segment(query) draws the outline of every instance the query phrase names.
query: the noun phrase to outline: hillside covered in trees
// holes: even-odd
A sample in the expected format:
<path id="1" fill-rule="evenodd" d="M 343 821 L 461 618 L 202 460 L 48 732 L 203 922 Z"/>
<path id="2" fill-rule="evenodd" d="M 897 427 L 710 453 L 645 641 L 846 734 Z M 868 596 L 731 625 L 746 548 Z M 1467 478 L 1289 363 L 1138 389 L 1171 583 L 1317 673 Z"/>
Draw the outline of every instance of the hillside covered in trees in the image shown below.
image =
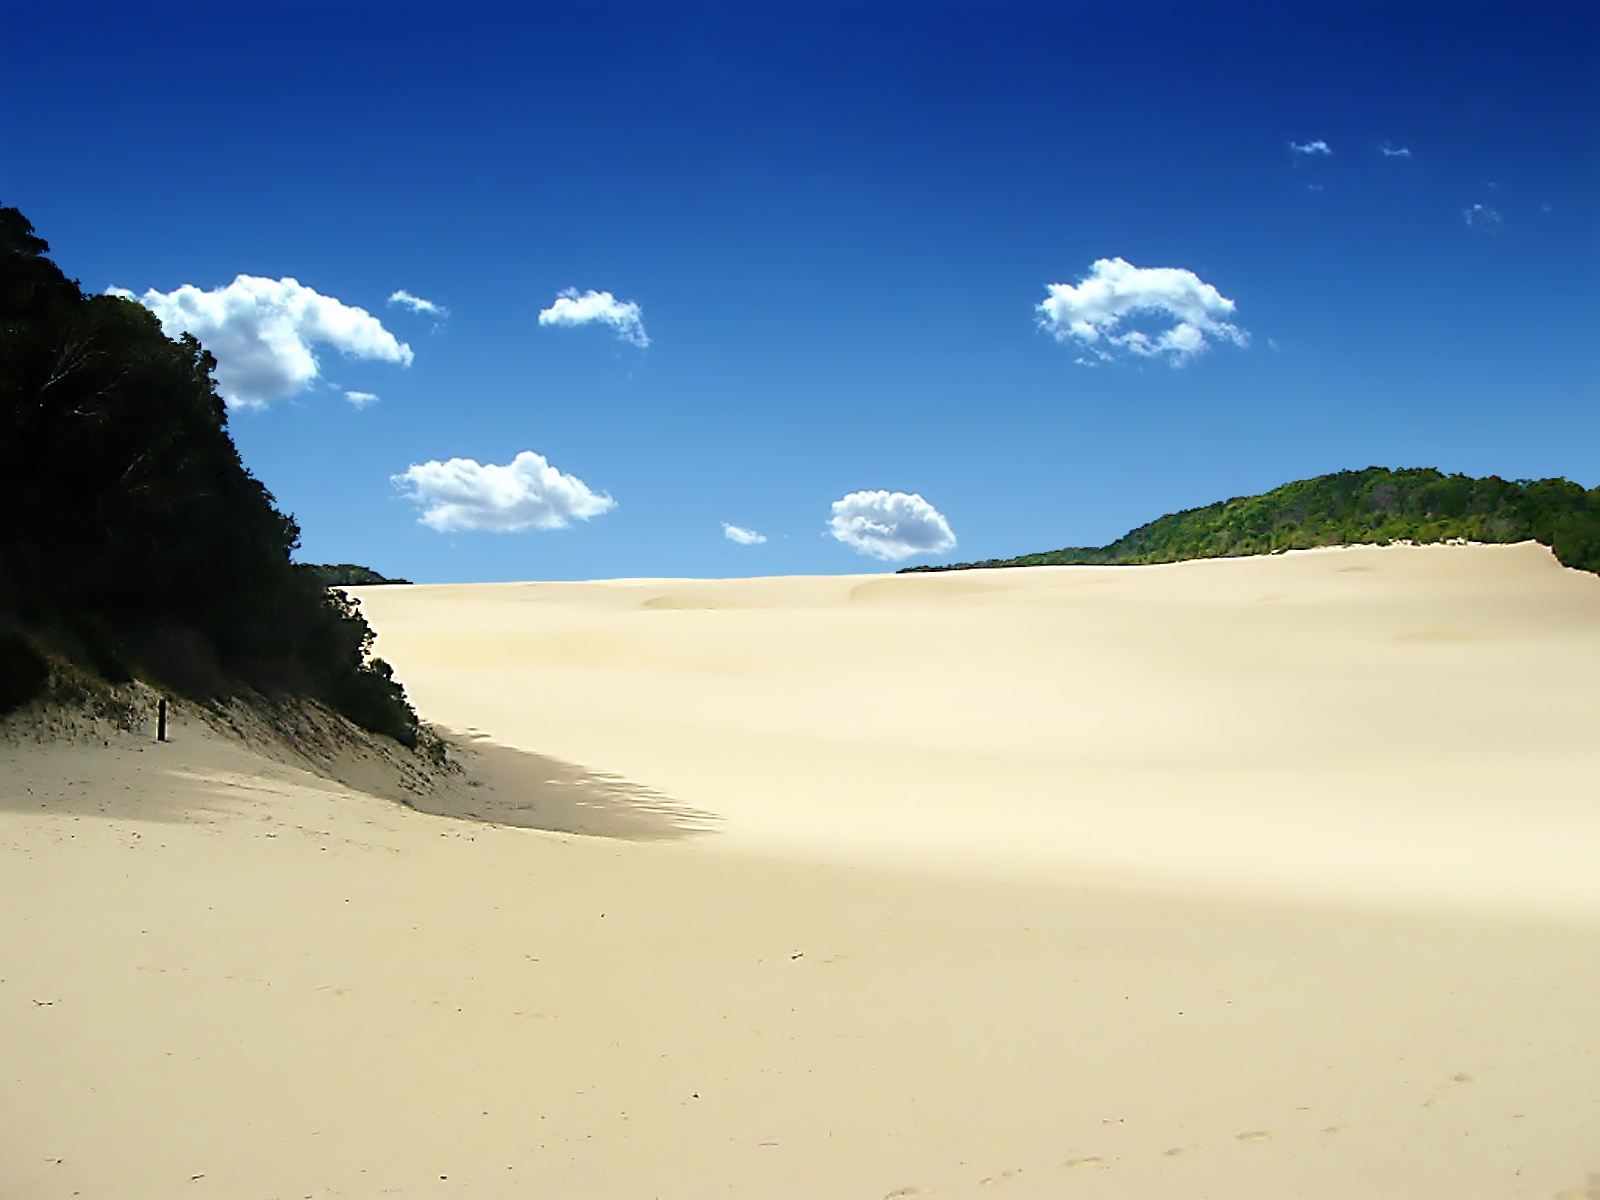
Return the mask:
<path id="1" fill-rule="evenodd" d="M 311 573 L 322 582 L 324 586 L 333 587 L 390 585 L 410 585 L 410 580 L 386 577 L 376 571 L 361 565 L 344 563 L 340 564 L 304 564 L 301 569 Z"/>
<path id="2" fill-rule="evenodd" d="M 1117 565 L 1162 563 L 1194 559 L 1264 554 L 1329 545 L 1462 540 L 1495 543 L 1535 540 L 1551 547 L 1563 565 L 1600 573 L 1600 487 L 1589 491 L 1565 479 L 1519 481 L 1451 475 L 1427 468 L 1396 470 L 1372 467 L 1289 483 L 1261 495 L 1233 499 L 1161 517 L 1102 547 L 1078 547 L 979 562 L 906 568 L 910 572 L 1049 565 Z"/>
<path id="3" fill-rule="evenodd" d="M 418 721 L 387 664 L 368 656 L 374 636 L 352 599 L 325 586 L 320 570 L 291 564 L 299 528 L 240 462 L 212 376 L 215 361 L 194 338 L 168 339 L 154 315 L 130 299 L 86 294 L 45 256 L 49 248 L 18 209 L 0 208 L 0 544 L 0 713 L 25 703 L 46 688 L 53 670 L 64 668 L 113 683 L 138 678 L 192 699 L 218 699 L 245 691 L 318 700 L 365 728 L 416 745 Z"/>

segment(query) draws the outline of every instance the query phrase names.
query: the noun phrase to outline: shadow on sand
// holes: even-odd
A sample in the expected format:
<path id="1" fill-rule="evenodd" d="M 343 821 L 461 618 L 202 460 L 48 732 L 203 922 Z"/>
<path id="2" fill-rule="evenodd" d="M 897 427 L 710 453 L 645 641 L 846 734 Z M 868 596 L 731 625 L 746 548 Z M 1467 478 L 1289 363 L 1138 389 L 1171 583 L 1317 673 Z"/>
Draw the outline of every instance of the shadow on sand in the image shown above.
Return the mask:
<path id="1" fill-rule="evenodd" d="M 718 819 L 714 814 L 688 806 L 654 789 L 552 757 L 493 743 L 482 733 L 441 730 L 465 773 L 454 785 L 407 799 L 412 808 L 431 814 L 547 831 L 642 841 L 683 839 L 714 832 Z"/>
<path id="2" fill-rule="evenodd" d="M 232 811 L 240 799 L 270 799 L 280 786 L 306 782 L 303 772 L 437 816 L 555 832 L 638 841 L 680 840 L 714 832 L 720 819 L 646 786 L 551 757 L 494 743 L 477 731 L 434 730 L 447 740 L 455 766 L 442 765 L 309 708 L 270 712 L 260 704 L 220 715 L 179 708 L 171 744 L 156 743 L 149 721 L 124 728 L 75 711 L 50 711 L 0 723 L 0 812 L 53 813 L 160 822 L 205 821 Z"/>

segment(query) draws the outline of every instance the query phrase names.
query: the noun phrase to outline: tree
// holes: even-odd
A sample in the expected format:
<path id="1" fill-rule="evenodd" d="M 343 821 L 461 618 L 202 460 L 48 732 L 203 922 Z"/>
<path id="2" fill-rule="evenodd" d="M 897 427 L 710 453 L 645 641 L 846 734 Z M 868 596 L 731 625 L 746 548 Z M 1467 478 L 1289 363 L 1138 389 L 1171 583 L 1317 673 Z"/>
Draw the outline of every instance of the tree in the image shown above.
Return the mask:
<path id="1" fill-rule="evenodd" d="M 242 464 L 227 429 L 227 412 L 211 377 L 216 362 L 194 337 L 166 338 L 155 316 L 130 299 L 86 295 L 45 256 L 49 248 L 17 209 L 0 207 L 0 513 L 0 632 L 12 638 L 8 684 L 0 683 L 0 695 L 19 693 L 37 672 L 14 647 L 23 643 L 109 678 L 150 677 L 192 696 L 214 696 L 243 686 L 322 699 L 364 726 L 414 743 L 417 721 L 389 667 L 366 659 L 373 635 L 353 604 L 289 562 L 299 528 Z"/>

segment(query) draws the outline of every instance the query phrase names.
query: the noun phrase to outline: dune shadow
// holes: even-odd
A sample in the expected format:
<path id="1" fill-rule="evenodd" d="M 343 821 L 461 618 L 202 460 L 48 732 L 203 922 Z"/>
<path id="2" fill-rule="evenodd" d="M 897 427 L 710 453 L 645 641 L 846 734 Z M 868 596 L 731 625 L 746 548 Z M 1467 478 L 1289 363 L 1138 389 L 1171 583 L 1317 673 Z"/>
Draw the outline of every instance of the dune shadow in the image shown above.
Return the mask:
<path id="1" fill-rule="evenodd" d="M 715 832 L 720 818 L 645 785 L 553 757 L 498 744 L 476 731 L 434 730 L 448 741 L 450 763 L 434 763 L 381 739 L 337 728 L 326 738 L 307 723 L 271 728 L 230 725 L 219 739 L 200 722 L 177 724 L 172 744 L 155 743 L 152 729 L 118 730 L 69 715 L 0 727 L 0 812 L 63 814 L 165 823 L 208 821 L 235 811 L 240 801 L 270 803 L 283 786 L 323 779 L 433 815 L 531 829 L 635 841 L 678 840 Z M 191 752 L 199 742 L 212 745 L 196 759 Z"/>
<path id="2" fill-rule="evenodd" d="M 54 746 L 0 745 L 0 812 L 50 816 L 96 817 L 114 820 L 175 824 L 207 820 L 226 810 L 225 804 L 208 796 L 202 801 L 199 788 L 190 785 L 191 774 L 162 764 L 159 749 L 138 757 L 122 744 L 80 742 Z M 114 764 L 121 774 L 106 771 L 106 764 Z"/>
<path id="3" fill-rule="evenodd" d="M 494 743 L 483 734 L 438 729 L 464 770 L 452 785 L 407 798 L 411 807 L 430 814 L 546 831 L 638 841 L 677 840 L 714 832 L 719 819 L 715 814 L 686 805 L 659 791 L 612 774 L 599 772 L 557 758 Z"/>

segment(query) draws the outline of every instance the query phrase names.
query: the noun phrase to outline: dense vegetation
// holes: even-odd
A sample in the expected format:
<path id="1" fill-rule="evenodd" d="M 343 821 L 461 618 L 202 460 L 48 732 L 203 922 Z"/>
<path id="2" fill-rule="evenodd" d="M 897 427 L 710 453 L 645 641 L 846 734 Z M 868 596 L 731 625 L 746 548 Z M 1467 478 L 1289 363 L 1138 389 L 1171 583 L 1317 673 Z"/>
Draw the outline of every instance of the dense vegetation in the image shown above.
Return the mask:
<path id="1" fill-rule="evenodd" d="M 365 566 L 346 564 L 305 564 L 302 569 L 314 575 L 325 587 L 336 587 L 410 584 L 409 580 L 387 577 Z"/>
<path id="2" fill-rule="evenodd" d="M 315 569 L 290 564 L 299 529 L 239 460 L 211 374 L 216 362 L 193 337 L 169 340 L 153 315 L 132 300 L 85 294 L 45 256 L 49 248 L 17 209 L 0 208 L 0 512 L 0 712 L 24 702 L 44 688 L 53 661 L 113 682 L 139 677 L 195 699 L 219 698 L 243 690 L 317 699 L 370 730 L 416 744 L 418 721 L 387 664 L 368 656 L 374 636 L 351 599 L 326 587 Z"/>
<path id="3" fill-rule="evenodd" d="M 1563 565 L 1600 573 L 1600 487 L 1589 491 L 1565 479 L 1518 481 L 1450 475 L 1431 469 L 1388 470 L 1371 466 L 1286 484 L 1260 496 L 1238 498 L 1165 516 L 1102 547 L 1074 547 L 1002 560 L 907 568 L 913 572 L 997 567 L 1084 564 L 1145 564 L 1229 556 L 1254 555 L 1337 544 L 1445 541 L 1455 539 L 1494 543 L 1535 540 L 1551 547 Z"/>

